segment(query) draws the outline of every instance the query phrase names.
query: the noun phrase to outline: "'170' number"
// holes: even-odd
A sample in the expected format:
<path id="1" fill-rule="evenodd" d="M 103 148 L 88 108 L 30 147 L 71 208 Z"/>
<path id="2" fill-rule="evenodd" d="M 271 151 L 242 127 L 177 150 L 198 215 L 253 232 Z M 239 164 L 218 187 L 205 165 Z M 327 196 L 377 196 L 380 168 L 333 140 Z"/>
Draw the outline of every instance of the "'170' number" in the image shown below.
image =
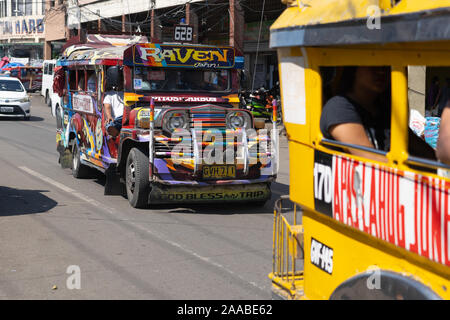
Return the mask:
<path id="1" fill-rule="evenodd" d="M 332 189 L 331 191 L 332 172 L 330 167 L 319 163 L 315 163 L 314 172 L 314 190 L 315 198 L 320 201 L 324 201 L 326 203 L 331 203 L 332 199 Z"/>

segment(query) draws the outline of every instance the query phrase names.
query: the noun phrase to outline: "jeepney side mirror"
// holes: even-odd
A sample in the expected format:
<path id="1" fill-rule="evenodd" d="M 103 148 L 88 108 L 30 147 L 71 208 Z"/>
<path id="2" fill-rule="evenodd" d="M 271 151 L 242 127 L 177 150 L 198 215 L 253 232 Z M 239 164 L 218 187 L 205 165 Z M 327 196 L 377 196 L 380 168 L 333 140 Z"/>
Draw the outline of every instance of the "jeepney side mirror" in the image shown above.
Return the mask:
<path id="1" fill-rule="evenodd" d="M 112 66 L 107 69 L 106 76 L 106 86 L 107 88 L 114 87 L 120 87 L 121 83 L 121 73 L 122 71 L 120 67 L 118 66 Z"/>

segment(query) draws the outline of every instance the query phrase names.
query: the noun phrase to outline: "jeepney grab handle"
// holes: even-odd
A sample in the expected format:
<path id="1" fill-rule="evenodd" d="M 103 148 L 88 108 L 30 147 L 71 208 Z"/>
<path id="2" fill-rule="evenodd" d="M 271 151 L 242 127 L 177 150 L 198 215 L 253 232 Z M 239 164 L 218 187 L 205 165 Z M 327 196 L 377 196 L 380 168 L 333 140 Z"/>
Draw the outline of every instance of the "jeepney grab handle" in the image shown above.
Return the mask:
<path id="1" fill-rule="evenodd" d="M 155 99 L 151 98 L 150 103 L 150 113 L 149 117 L 150 123 L 150 129 L 149 136 L 150 134 L 149 141 L 149 181 L 152 181 L 153 177 L 153 173 L 154 153 L 154 100 Z"/>

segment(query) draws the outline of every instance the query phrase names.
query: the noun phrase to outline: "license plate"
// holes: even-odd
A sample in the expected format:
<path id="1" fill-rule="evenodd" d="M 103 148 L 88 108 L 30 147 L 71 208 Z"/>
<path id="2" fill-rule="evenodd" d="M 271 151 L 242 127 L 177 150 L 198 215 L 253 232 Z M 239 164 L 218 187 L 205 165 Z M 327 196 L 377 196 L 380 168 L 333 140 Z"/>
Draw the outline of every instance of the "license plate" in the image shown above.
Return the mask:
<path id="1" fill-rule="evenodd" d="M 214 179 L 231 178 L 235 178 L 236 176 L 236 166 L 234 165 L 204 165 L 202 171 L 203 169 L 203 178 L 206 179 Z"/>
<path id="2" fill-rule="evenodd" d="M 14 110 L 14 108 L 12 107 L 0 107 L 0 111 L 3 112 L 13 112 Z"/>

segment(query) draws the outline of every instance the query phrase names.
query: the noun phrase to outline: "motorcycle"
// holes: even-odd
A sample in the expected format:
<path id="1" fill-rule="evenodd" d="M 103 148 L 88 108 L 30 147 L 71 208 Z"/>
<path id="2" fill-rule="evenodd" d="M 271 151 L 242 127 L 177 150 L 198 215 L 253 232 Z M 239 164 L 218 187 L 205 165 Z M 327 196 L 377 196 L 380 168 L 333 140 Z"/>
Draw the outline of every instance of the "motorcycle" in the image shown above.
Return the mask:
<path id="1" fill-rule="evenodd" d="M 273 115 L 273 108 L 276 104 L 277 110 L 277 125 L 281 125 L 283 123 L 282 114 L 279 95 L 279 89 L 276 85 L 273 89 L 268 90 L 261 88 L 252 92 L 245 91 L 241 91 L 240 98 L 241 108 L 249 110 L 255 118 L 264 118 L 269 121 L 272 121 Z"/>

